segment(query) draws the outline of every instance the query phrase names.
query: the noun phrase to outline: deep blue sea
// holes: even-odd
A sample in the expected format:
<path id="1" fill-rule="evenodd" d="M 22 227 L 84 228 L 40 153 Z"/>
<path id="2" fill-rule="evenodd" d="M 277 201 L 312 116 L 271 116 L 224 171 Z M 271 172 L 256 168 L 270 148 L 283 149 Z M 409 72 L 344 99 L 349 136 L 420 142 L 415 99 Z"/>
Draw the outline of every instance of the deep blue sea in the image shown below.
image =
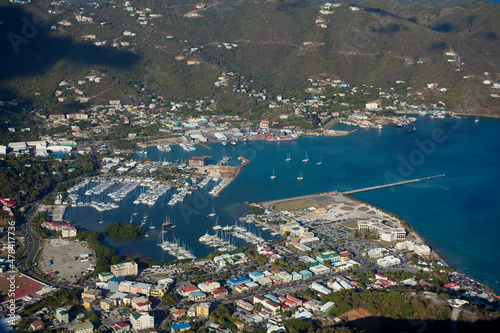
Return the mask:
<path id="1" fill-rule="evenodd" d="M 247 142 L 225 147 L 217 143 L 211 145 L 211 150 L 201 147 L 192 152 L 185 152 L 178 146 L 173 146 L 170 153 L 159 152 L 155 147 L 148 147 L 148 158 L 171 161 L 197 155 L 209 156 L 209 163 L 217 163 L 224 154 L 233 158 L 229 162 L 236 166 L 238 156 L 242 155 L 253 161 L 242 170 L 240 175 L 222 194 L 220 198 L 213 198 L 204 191 L 198 191 L 187 197 L 183 205 L 173 206 L 166 205 L 173 192 L 169 191 L 155 206 L 133 205 L 132 201 L 140 194 L 140 188 L 129 195 L 118 210 L 100 213 L 92 208 L 69 208 L 65 217 L 77 226 L 103 231 L 110 222 L 124 222 L 134 218 L 134 223 L 139 224 L 146 211 L 157 229 L 149 230 L 150 238 L 142 237 L 133 241 L 118 241 L 106 238 L 106 243 L 117 248 L 120 253 L 143 253 L 159 260 L 173 260 L 156 245 L 162 222 L 168 214 L 178 227 L 166 233 L 169 240 L 174 236 L 190 246 L 198 258 L 207 255 L 211 250 L 198 242 L 198 238 L 214 226 L 214 219 L 207 216 L 214 206 L 221 225 L 232 224 L 247 210 L 243 202 L 256 202 L 332 190 L 343 191 L 446 173 L 446 177 L 407 185 L 356 194 L 357 198 L 391 211 L 406 219 L 435 250 L 452 266 L 500 291 L 500 243 L 498 239 L 500 232 L 500 140 L 498 136 L 500 120 L 483 118 L 476 124 L 473 117 L 465 119 L 431 119 L 419 116 L 416 125 L 418 132 L 406 133 L 402 128 L 386 127 L 382 130 L 360 130 L 348 136 L 327 138 L 315 136 L 303 137 L 299 141 L 279 142 Z M 270 179 L 274 167 L 277 177 L 274 181 Z M 301 162 L 307 152 L 310 162 Z M 301 171 L 304 178 L 301 182 L 296 179 Z M 291 154 L 292 160 L 286 163 L 287 152 Z M 261 236 L 270 237 L 267 232 L 261 231 Z M 339 125 L 336 129 L 351 129 Z M 317 166 L 320 157 L 323 163 Z M 105 222 L 99 225 L 101 217 Z"/>

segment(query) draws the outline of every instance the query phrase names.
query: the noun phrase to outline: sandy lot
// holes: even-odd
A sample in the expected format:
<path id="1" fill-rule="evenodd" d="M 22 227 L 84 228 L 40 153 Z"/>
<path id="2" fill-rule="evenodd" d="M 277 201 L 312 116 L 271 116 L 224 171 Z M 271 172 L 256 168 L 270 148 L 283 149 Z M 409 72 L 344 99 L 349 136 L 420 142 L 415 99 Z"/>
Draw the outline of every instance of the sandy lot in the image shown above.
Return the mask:
<path id="1" fill-rule="evenodd" d="M 95 264 L 95 255 L 85 242 L 76 242 L 57 239 L 53 239 L 51 242 L 44 240 L 43 249 L 38 266 L 43 272 L 58 271 L 57 278 L 63 278 L 69 281 L 75 281 L 74 274 L 78 277 L 82 275 L 82 272 L 86 272 L 90 263 Z M 92 254 L 92 256 L 88 262 L 81 262 L 80 258 L 75 260 L 75 258 L 80 256 L 80 254 Z M 43 261 L 51 259 L 54 263 L 47 267 Z"/>
<path id="2" fill-rule="evenodd" d="M 343 198 L 345 200 L 328 204 L 326 208 L 329 210 L 326 213 L 318 214 L 310 212 L 304 214 L 304 216 L 313 219 L 319 219 L 317 218 L 326 219 L 332 221 L 338 221 L 351 218 L 352 219 L 362 220 L 377 219 L 386 220 L 388 225 L 395 226 L 399 226 L 399 221 L 374 207 L 349 200 L 350 199 Z"/>
<path id="3" fill-rule="evenodd" d="M 348 311 L 341 315 L 341 317 L 347 317 L 349 321 L 352 321 L 358 319 L 372 316 L 367 310 L 360 308 L 356 308 L 358 309 L 352 309 Z"/>
<path id="4" fill-rule="evenodd" d="M 300 199 L 293 200 L 281 202 L 274 206 L 274 210 L 279 211 L 294 211 L 298 210 L 307 209 L 310 207 L 322 208 L 326 208 L 330 205 L 336 202 L 336 198 L 329 195 L 323 195 L 321 196 L 316 196 L 312 198 Z"/>

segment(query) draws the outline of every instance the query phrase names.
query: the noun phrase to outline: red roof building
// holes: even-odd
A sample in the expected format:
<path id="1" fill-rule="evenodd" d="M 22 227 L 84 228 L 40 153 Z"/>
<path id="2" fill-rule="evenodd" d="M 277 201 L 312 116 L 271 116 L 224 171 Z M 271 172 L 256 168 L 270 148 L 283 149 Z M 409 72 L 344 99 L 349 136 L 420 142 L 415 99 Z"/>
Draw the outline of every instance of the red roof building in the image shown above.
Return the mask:
<path id="1" fill-rule="evenodd" d="M 36 320 L 32 322 L 31 321 L 30 328 L 33 332 L 34 331 L 40 330 L 44 328 L 44 322 L 41 320 Z"/>
<path id="2" fill-rule="evenodd" d="M 112 328 L 115 333 L 119 333 L 128 332 L 130 331 L 130 324 L 126 323 L 128 322 L 118 322 L 113 325 Z"/>
<path id="3" fill-rule="evenodd" d="M 214 298 L 218 298 L 225 297 L 228 295 L 228 290 L 224 288 L 219 288 L 221 289 L 216 289 L 212 291 L 212 295 Z"/>

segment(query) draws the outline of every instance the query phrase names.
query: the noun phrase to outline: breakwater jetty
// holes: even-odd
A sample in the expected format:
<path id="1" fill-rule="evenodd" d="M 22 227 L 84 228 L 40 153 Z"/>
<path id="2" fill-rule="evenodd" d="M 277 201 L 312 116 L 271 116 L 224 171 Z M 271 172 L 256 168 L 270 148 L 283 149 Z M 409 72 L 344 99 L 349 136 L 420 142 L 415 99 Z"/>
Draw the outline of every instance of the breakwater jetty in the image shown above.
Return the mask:
<path id="1" fill-rule="evenodd" d="M 238 157 L 241 159 L 242 163 L 236 167 L 238 169 L 237 170 L 236 174 L 222 183 L 221 183 L 219 188 L 214 192 L 213 196 L 215 197 L 219 197 L 221 192 L 231 184 L 238 176 L 241 172 L 241 170 L 244 166 L 248 165 L 251 161 L 242 156 Z"/>
<path id="2" fill-rule="evenodd" d="M 347 191 L 342 192 L 347 195 L 363 192 L 375 190 L 385 188 L 403 185 L 422 181 L 429 180 L 434 178 L 445 177 L 445 174 L 439 174 L 441 175 L 437 175 L 426 177 L 403 181 L 387 184 L 369 187 L 353 190 Z"/>

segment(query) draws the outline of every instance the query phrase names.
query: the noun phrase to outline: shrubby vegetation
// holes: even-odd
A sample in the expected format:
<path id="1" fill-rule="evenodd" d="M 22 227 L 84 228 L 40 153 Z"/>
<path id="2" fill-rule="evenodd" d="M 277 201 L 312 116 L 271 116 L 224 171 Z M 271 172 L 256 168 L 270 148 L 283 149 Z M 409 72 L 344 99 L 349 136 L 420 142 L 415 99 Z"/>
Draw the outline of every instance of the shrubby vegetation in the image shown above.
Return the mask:
<path id="1" fill-rule="evenodd" d="M 407 319 L 438 319 L 443 320 L 448 319 L 451 312 L 450 308 L 437 305 L 429 301 L 414 297 L 407 298 L 403 293 L 397 291 L 375 290 L 367 290 L 359 292 L 351 290 L 344 290 L 339 292 L 326 295 L 321 298 L 322 305 L 329 301 L 336 303 L 334 307 L 328 313 L 335 316 L 340 316 L 350 309 L 361 308 L 368 310 L 373 315 L 396 319 L 404 318 Z"/>
<path id="2" fill-rule="evenodd" d="M 17 201 L 21 205 L 27 204 L 36 201 L 54 189 L 56 185 L 66 181 L 74 179 L 84 174 L 94 171 L 97 165 L 95 156 L 87 155 L 76 155 L 75 160 L 71 160 L 62 162 L 54 161 L 44 161 L 40 159 L 26 156 L 22 157 L 6 156 L 4 160 L 0 162 L 0 168 L 3 169 L 0 175 L 0 196 L 10 198 Z"/>
<path id="3" fill-rule="evenodd" d="M 250 215 L 254 214 L 255 215 L 259 215 L 264 213 L 264 209 L 261 208 L 257 206 L 250 204 L 247 203 L 247 207 L 248 207 L 250 211 L 245 215 Z"/>
<path id="4" fill-rule="evenodd" d="M 75 306 L 80 304 L 79 297 L 79 292 L 75 290 L 65 289 L 60 289 L 53 294 L 32 305 L 27 307 L 25 311 L 27 315 L 32 315 L 36 312 L 46 307 L 52 310 L 64 306 Z"/>
<path id="5" fill-rule="evenodd" d="M 105 231 L 110 237 L 117 238 L 124 238 L 128 239 L 137 237 L 143 235 L 146 231 L 144 227 L 140 226 L 136 226 L 132 223 L 128 222 L 122 223 L 112 223 L 106 227 Z"/>
<path id="6" fill-rule="evenodd" d="M 131 142 L 127 140 L 119 139 L 117 139 L 113 141 L 113 147 L 117 149 L 134 149 L 135 145 Z"/>
<path id="7" fill-rule="evenodd" d="M 94 232 L 85 230 L 81 230 L 77 232 L 77 237 L 80 241 L 85 239 L 95 252 L 97 261 L 95 269 L 93 275 L 96 276 L 99 272 L 109 271 L 111 265 L 120 263 L 122 261 L 121 257 L 117 255 L 116 249 L 111 248 L 107 246 L 102 243 L 103 238 L 102 233 L 98 232 Z"/>

